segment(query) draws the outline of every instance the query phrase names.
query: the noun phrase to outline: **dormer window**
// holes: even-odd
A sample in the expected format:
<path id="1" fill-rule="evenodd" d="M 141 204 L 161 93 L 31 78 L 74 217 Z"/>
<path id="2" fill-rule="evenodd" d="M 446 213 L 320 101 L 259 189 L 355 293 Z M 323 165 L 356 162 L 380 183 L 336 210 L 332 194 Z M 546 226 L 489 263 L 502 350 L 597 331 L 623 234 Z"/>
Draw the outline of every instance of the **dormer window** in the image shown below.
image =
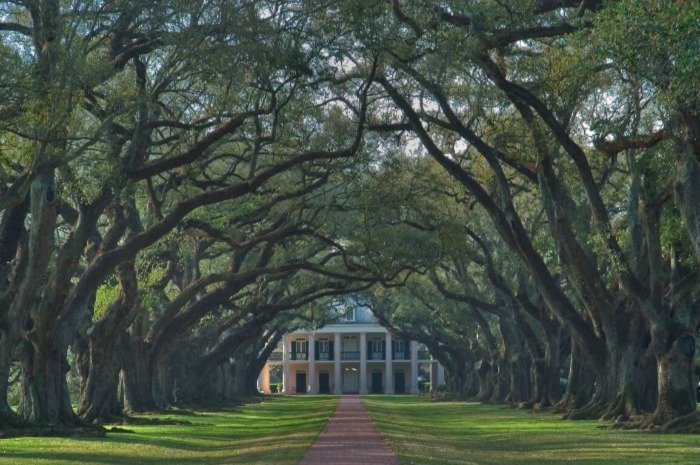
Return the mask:
<path id="1" fill-rule="evenodd" d="M 343 310 L 343 312 L 339 319 L 342 322 L 352 322 L 356 321 L 356 309 L 354 308 L 348 308 Z"/>

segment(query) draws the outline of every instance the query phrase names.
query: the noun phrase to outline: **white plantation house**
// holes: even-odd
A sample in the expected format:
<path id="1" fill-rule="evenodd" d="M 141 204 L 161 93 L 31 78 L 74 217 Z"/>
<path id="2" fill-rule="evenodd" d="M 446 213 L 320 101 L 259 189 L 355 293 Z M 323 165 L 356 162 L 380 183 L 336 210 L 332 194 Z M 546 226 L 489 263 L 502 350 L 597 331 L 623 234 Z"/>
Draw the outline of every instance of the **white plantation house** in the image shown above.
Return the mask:
<path id="1" fill-rule="evenodd" d="M 434 389 L 444 383 L 444 369 L 429 353 L 425 348 L 414 341 L 394 338 L 388 330 L 377 323 L 371 311 L 365 307 L 356 307 L 348 310 L 335 322 L 313 331 L 298 331 L 284 335 L 276 351 L 272 353 L 260 374 L 258 385 L 261 392 L 270 393 L 270 372 L 276 367 L 281 367 L 282 377 L 282 394 L 361 393 L 418 393 L 420 371 L 429 373 L 430 387 Z"/>

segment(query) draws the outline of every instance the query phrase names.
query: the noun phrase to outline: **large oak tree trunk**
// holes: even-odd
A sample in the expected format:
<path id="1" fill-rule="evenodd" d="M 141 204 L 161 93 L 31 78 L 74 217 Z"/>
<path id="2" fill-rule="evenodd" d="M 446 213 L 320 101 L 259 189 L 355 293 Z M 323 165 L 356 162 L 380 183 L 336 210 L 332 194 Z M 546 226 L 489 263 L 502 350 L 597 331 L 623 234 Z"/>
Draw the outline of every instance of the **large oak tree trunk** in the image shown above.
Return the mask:
<path id="1" fill-rule="evenodd" d="M 119 381 L 119 367 L 111 346 L 105 347 L 98 344 L 91 340 L 89 348 L 89 370 L 82 393 L 77 414 L 85 421 L 102 423 L 110 421 L 123 415 L 118 401 L 117 392 Z"/>
<path id="2" fill-rule="evenodd" d="M 0 352 L 0 428 L 21 426 L 22 423 L 19 417 L 9 405 L 7 396 L 8 396 L 10 370 L 11 366 L 12 358 L 10 354 L 5 352 Z"/>
<path id="3" fill-rule="evenodd" d="M 474 378 L 470 378 L 465 360 L 459 360 L 445 367 L 446 380 L 446 386 L 449 392 L 453 393 L 457 398 L 464 399 L 475 397 L 477 395 L 477 390 L 482 385 Z"/>
<path id="4" fill-rule="evenodd" d="M 76 418 L 72 410 L 66 384 L 65 375 L 69 370 L 65 357 L 65 350 L 56 343 L 53 322 L 47 313 L 52 311 L 51 302 L 43 301 L 46 297 L 41 295 L 46 285 L 45 279 L 54 244 L 53 236 L 56 217 L 56 205 L 54 175 L 53 170 L 38 175 L 32 186 L 30 200 L 30 209 L 33 220 L 29 231 L 28 266 L 17 298 L 13 304 L 16 313 L 20 318 L 27 319 L 24 325 L 28 341 L 22 344 L 23 380 L 23 398 L 20 405 L 20 413 L 25 420 L 38 425 L 56 425 L 73 427 L 76 423 Z"/>
<path id="5" fill-rule="evenodd" d="M 586 361 L 582 352 L 578 347 L 574 340 L 572 340 L 566 391 L 564 396 L 555 406 L 555 410 L 566 413 L 580 408 L 587 404 L 591 399 L 593 394 L 592 372 Z"/>
<path id="6" fill-rule="evenodd" d="M 20 330 L 16 316 L 11 314 L 11 303 L 17 292 L 17 285 L 25 270 L 27 258 L 27 239 L 24 225 L 29 206 L 29 196 L 25 196 L 25 201 L 4 211 L 0 223 L 0 428 L 11 426 L 17 426 L 21 424 L 19 417 L 10 407 L 7 399 L 9 384 L 10 368 L 14 359 L 15 350 L 21 338 Z M 14 258 L 17 265 L 11 264 Z"/>
<path id="7" fill-rule="evenodd" d="M 121 345 L 119 353 L 121 361 L 121 370 L 119 379 L 121 399 L 123 410 L 128 413 L 153 411 L 157 409 L 156 403 L 153 397 L 152 380 L 154 376 L 149 357 L 150 344 L 139 340 L 131 341 L 129 336 L 125 336 L 126 341 Z"/>
<path id="8" fill-rule="evenodd" d="M 23 378 L 23 398 L 20 404 L 20 413 L 24 419 L 33 424 L 44 426 L 60 426 L 73 427 L 77 425 L 78 421 L 72 409 L 66 382 L 66 375 L 69 370 L 65 352 L 54 348 L 49 342 L 27 349 L 29 360 L 25 360 Z"/>
<path id="9" fill-rule="evenodd" d="M 652 334 L 653 343 L 657 357 L 658 400 L 654 417 L 656 423 L 663 423 L 695 413 L 697 409 L 695 362 L 696 341 L 694 335 L 678 324 L 669 324 L 668 327 Z"/>
<path id="10" fill-rule="evenodd" d="M 545 337 L 545 356 L 543 366 L 543 378 L 539 397 L 535 405 L 539 408 L 549 407 L 557 401 L 561 394 L 560 381 L 561 361 L 560 357 L 561 349 L 561 337 L 560 328 L 554 324 L 547 326 L 547 331 Z"/>
<path id="11" fill-rule="evenodd" d="M 158 410 L 163 410 L 169 408 L 175 401 L 173 394 L 174 388 L 174 382 L 172 374 L 172 365 L 169 357 L 155 361 L 151 360 L 151 366 L 156 366 L 152 371 L 152 378 L 151 382 L 152 392 L 152 398 Z"/>
<path id="12" fill-rule="evenodd" d="M 109 421 L 123 414 L 118 401 L 118 390 L 119 368 L 118 359 L 115 355 L 119 339 L 122 334 L 122 328 L 129 323 L 129 317 L 137 299 L 138 290 L 136 274 L 133 261 L 126 261 L 119 265 L 119 278 L 121 289 L 119 296 L 108 308 L 105 315 L 95 324 L 88 338 L 88 371 L 79 406 L 78 414 L 85 420 L 91 422 L 100 422 Z"/>

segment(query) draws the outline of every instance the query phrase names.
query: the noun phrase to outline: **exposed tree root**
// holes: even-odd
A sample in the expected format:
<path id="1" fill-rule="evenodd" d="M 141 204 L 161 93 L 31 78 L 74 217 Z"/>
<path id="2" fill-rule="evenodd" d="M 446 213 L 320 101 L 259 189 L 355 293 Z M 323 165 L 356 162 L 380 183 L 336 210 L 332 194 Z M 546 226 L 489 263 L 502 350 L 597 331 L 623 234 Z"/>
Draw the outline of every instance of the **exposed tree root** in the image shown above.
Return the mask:
<path id="1" fill-rule="evenodd" d="M 623 393 L 618 394 L 613 402 L 607 410 L 601 417 L 601 420 L 620 422 L 630 421 L 635 418 L 641 418 L 645 414 L 640 410 L 638 409 L 631 397 Z"/>
<path id="2" fill-rule="evenodd" d="M 4 414 L 0 417 L 0 431 L 7 429 L 19 429 L 31 427 L 32 425 L 21 418 L 20 416 L 13 412 L 8 413 Z"/>
<path id="3" fill-rule="evenodd" d="M 551 412 L 552 407 L 552 403 L 548 400 L 540 400 L 533 405 L 532 410 L 539 413 L 542 412 Z"/>
<path id="4" fill-rule="evenodd" d="M 573 410 L 564 414 L 563 418 L 567 420 L 583 420 L 600 419 L 606 411 L 608 407 L 606 404 L 599 402 L 591 401 L 585 406 L 579 409 Z"/>
<path id="5" fill-rule="evenodd" d="M 576 411 L 582 408 L 584 408 L 588 405 L 579 398 L 571 394 L 567 394 L 558 401 L 559 402 L 554 403 L 549 410 L 551 413 L 565 414 Z"/>
<path id="6" fill-rule="evenodd" d="M 694 411 L 693 413 L 674 419 L 670 421 L 654 427 L 651 431 L 663 433 L 681 433 L 700 434 L 700 413 Z"/>
<path id="7" fill-rule="evenodd" d="M 517 407 L 519 409 L 525 410 L 529 410 L 531 409 L 536 405 L 536 401 L 532 400 L 524 402 L 517 403 Z"/>
<path id="8" fill-rule="evenodd" d="M 660 422 L 660 418 L 651 414 L 641 415 L 624 418 L 618 418 L 613 422 L 612 427 L 616 429 L 629 429 L 644 430 L 655 433 L 700 434 L 700 413 L 696 412 L 665 422 Z"/>

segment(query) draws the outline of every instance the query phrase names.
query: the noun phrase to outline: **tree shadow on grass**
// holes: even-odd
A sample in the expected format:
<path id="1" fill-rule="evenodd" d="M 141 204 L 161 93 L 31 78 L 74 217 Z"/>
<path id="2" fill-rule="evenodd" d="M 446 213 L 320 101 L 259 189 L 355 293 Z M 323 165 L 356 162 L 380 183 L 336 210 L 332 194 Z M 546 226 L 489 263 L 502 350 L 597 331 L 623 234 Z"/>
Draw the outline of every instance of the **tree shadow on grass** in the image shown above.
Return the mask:
<path id="1" fill-rule="evenodd" d="M 70 451 L 56 450 L 48 451 L 24 450 L 4 452 L 0 458 L 33 463 L 44 461 L 84 464 L 84 463 L 157 465 L 166 464 L 170 465 L 195 463 L 204 465 L 226 463 L 278 463 L 281 459 L 300 458 L 306 448 L 305 440 L 293 445 L 288 437 L 262 437 L 252 441 L 248 440 L 241 444 L 236 444 L 236 441 L 224 441 L 220 444 L 214 445 L 195 444 L 173 439 L 133 437 L 109 441 L 116 443 L 122 443 L 134 446 L 123 454 L 82 451 Z M 145 451 L 139 446 L 149 446 L 159 448 L 161 450 Z M 213 456 L 205 456 L 206 452 Z"/>

